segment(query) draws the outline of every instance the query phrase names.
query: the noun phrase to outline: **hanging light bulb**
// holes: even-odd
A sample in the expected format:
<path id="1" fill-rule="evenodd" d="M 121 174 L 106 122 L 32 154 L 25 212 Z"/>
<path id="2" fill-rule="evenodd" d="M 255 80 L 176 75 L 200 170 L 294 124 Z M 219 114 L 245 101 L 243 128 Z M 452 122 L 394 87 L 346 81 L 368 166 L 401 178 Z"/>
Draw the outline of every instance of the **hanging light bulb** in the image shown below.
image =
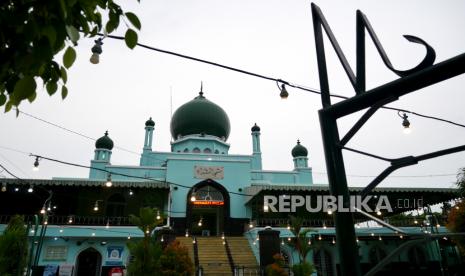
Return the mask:
<path id="1" fill-rule="evenodd" d="M 324 223 L 323 225 L 323 229 L 327 229 L 326 225 Z"/>
<path id="2" fill-rule="evenodd" d="M 63 233 L 64 229 L 63 231 L 63 227 L 60 227 L 60 228 L 59 232 L 62 233 Z"/>
<path id="3" fill-rule="evenodd" d="M 145 232 L 147 234 L 151 233 L 150 232 L 148 228 L 147 228 Z"/>
<path id="4" fill-rule="evenodd" d="M 93 232 L 92 231 L 91 236 L 95 236 L 96 234 L 97 233 Z"/>
<path id="5" fill-rule="evenodd" d="M 318 239 L 319 240 L 321 241 L 322 239 L 322 237 L 320 233 Z"/>
<path id="6" fill-rule="evenodd" d="M 27 189 L 28 193 L 32 193 L 33 192 L 33 188 L 32 184 L 31 184 L 28 189 L 28 191 Z"/>
<path id="7" fill-rule="evenodd" d="M 437 222 L 436 227 L 439 228 L 440 226 L 439 222 L 438 224 Z"/>
<path id="8" fill-rule="evenodd" d="M 401 240 L 402 238 L 403 240 L 403 235 L 402 234 L 399 236 Z"/>
<path id="9" fill-rule="evenodd" d="M 371 236 L 374 236 L 376 234 L 372 233 L 371 232 Z"/>
<path id="10" fill-rule="evenodd" d="M 164 242 L 164 239 L 163 234 L 160 241 L 163 242 Z"/>
<path id="11" fill-rule="evenodd" d="M 404 128 L 403 132 L 406 134 L 412 133 L 411 132 L 410 123 L 408 119 L 408 117 L 406 113 L 401 113 L 399 110 L 398 115 L 403 119 L 402 124 L 402 125 Z"/>
<path id="12" fill-rule="evenodd" d="M 132 196 L 133 194 L 133 192 L 130 188 L 129 193 L 129 195 Z"/>
<path id="13" fill-rule="evenodd" d="M 36 156 L 35 163 L 34 161 L 33 167 L 33 171 L 38 171 L 39 169 L 39 157 Z"/>
<path id="14" fill-rule="evenodd" d="M 379 217 L 381 214 L 382 214 L 380 210 L 376 210 L 378 211 L 376 212 Z"/>
<path id="15" fill-rule="evenodd" d="M 226 242 L 224 241 L 221 243 L 224 245 L 226 245 Z"/>
<path id="16" fill-rule="evenodd" d="M 327 211 L 328 215 L 332 215 L 332 213 L 333 213 L 331 209 L 327 209 L 329 210 Z"/>
<path id="17" fill-rule="evenodd" d="M 379 234 L 378 240 L 379 238 L 379 241 L 382 241 L 382 238 Z"/>
<path id="18" fill-rule="evenodd" d="M 290 224 L 287 224 L 287 230 L 290 230 L 291 228 Z"/>
<path id="19" fill-rule="evenodd" d="M 94 205 L 94 206 L 93 210 L 96 211 L 100 210 L 99 209 L 98 200 L 97 200 Z"/>
<path id="20" fill-rule="evenodd" d="M 198 223 L 198 226 L 201 227 L 202 225 L 202 217 L 201 217 Z"/>
<path id="21" fill-rule="evenodd" d="M 256 241 L 259 241 L 259 236 L 257 236 L 256 239 Z"/>
<path id="22" fill-rule="evenodd" d="M 44 205 L 40 211 L 40 214 L 45 214 L 46 212 L 45 206 Z"/>
<path id="23" fill-rule="evenodd" d="M 253 241 L 253 245 L 256 245 L 256 241 Z"/>
<path id="24" fill-rule="evenodd" d="M 90 59 L 90 62 L 93 64 L 98 64 L 99 62 L 99 56 L 102 52 L 102 47 L 103 43 L 101 38 L 97 38 L 99 39 L 95 40 L 95 45 L 92 47 L 91 52 L 92 50 L 92 55 Z"/>
<path id="25" fill-rule="evenodd" d="M 196 194 L 195 189 L 192 193 L 190 200 L 193 202 L 196 201 Z"/>
<path id="26" fill-rule="evenodd" d="M 225 237 L 224 232 L 223 231 L 221 239 L 222 238 L 224 241 Z"/>
<path id="27" fill-rule="evenodd" d="M 357 244 L 359 241 L 358 236 L 356 239 Z"/>
<path id="28" fill-rule="evenodd" d="M 48 223 L 48 219 L 44 219 L 46 220 L 42 223 L 45 225 L 49 224 Z"/>
<path id="29" fill-rule="evenodd" d="M 284 243 L 284 239 L 282 239 L 281 244 L 282 245 L 286 244 Z"/>
<path id="30" fill-rule="evenodd" d="M 311 245 L 311 240 L 308 240 L 308 245 Z"/>
<path id="31" fill-rule="evenodd" d="M 127 238 L 129 241 L 131 238 L 130 234 Z"/>
<path id="32" fill-rule="evenodd" d="M 418 224 L 418 220 L 416 218 L 414 221 L 414 224 Z"/>
<path id="33" fill-rule="evenodd" d="M 269 208 L 268 205 L 264 205 L 263 210 L 265 211 L 263 212 L 268 212 Z"/>
<path id="34" fill-rule="evenodd" d="M 189 237 L 189 234 L 187 229 L 186 228 L 185 237 Z"/>
<path id="35" fill-rule="evenodd" d="M 196 243 L 196 239 L 194 237 L 192 243 L 195 244 Z"/>
<path id="36" fill-rule="evenodd" d="M 289 94 L 286 89 L 284 82 L 282 85 L 281 83 L 280 95 L 281 99 L 287 99 L 289 95 Z"/>
<path id="37" fill-rule="evenodd" d="M 8 191 L 7 190 L 7 184 L 6 183 L 2 183 L 1 191 L 4 192 Z"/>
<path id="38" fill-rule="evenodd" d="M 73 223 L 73 219 L 72 216 L 69 216 L 68 218 L 68 222 L 69 224 Z"/>
<path id="39" fill-rule="evenodd" d="M 18 186 L 17 188 L 16 186 L 14 189 L 15 192 L 18 192 L 19 190 Z M 458 207 L 457 208 L 458 210 Z"/>
<path id="40" fill-rule="evenodd" d="M 108 174 L 106 183 L 105 184 L 106 187 L 112 187 L 113 183 L 112 184 L 111 174 Z"/>
<path id="41" fill-rule="evenodd" d="M 332 243 L 332 244 L 336 244 L 335 238 L 333 236 Z"/>
<path id="42" fill-rule="evenodd" d="M 289 237 L 286 239 L 289 241 L 291 241 L 291 238 Z"/>
<path id="43" fill-rule="evenodd" d="M 156 219 L 159 220 L 161 219 L 160 213 L 158 210 L 157 213 Z"/>
<path id="44" fill-rule="evenodd" d="M 111 228 L 110 227 L 110 224 L 108 219 L 105 227 L 107 229 Z"/>

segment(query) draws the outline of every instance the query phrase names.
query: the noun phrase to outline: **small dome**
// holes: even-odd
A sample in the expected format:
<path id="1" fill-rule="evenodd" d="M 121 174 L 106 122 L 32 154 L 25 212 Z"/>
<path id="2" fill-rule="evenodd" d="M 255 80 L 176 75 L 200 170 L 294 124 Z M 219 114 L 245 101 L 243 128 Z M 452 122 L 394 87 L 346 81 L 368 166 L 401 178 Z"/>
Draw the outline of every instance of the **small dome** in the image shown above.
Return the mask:
<path id="1" fill-rule="evenodd" d="M 227 139 L 230 132 L 230 121 L 225 111 L 221 107 L 205 98 L 202 91 L 201 91 L 198 96 L 178 108 L 173 115 L 170 126 L 172 137 L 177 140 L 179 136 L 184 136 L 192 134 L 203 134 L 215 136 L 221 138 Z"/>
<path id="2" fill-rule="evenodd" d="M 155 127 L 153 126 L 155 126 L 155 122 L 151 119 L 153 118 L 151 116 L 148 121 L 147 119 L 146 123 L 145 121 L 145 126 Z"/>
<path id="3" fill-rule="evenodd" d="M 292 153 L 291 151 L 293 157 L 307 157 L 308 153 L 308 151 L 305 147 L 301 145 L 299 140 L 297 140 L 297 145 L 292 149 Z"/>
<path id="4" fill-rule="evenodd" d="M 106 131 L 104 136 L 96 140 L 95 147 L 98 149 L 103 149 L 112 150 L 112 149 L 114 145 L 113 141 L 109 138 L 108 133 L 108 131 Z"/>
<path id="5" fill-rule="evenodd" d="M 253 127 L 251 129 L 252 132 L 259 132 L 260 131 L 260 127 L 255 123 Z"/>

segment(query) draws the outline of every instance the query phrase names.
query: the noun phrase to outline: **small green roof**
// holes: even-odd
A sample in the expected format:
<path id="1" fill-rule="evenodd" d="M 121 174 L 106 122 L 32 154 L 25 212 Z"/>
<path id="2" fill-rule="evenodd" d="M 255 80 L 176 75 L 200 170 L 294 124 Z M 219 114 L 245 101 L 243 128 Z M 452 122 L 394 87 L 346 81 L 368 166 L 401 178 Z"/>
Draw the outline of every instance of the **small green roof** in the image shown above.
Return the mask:
<path id="1" fill-rule="evenodd" d="M 108 133 L 108 131 L 106 131 L 104 135 L 100 138 L 96 140 L 95 147 L 98 149 L 103 149 L 112 150 L 112 149 L 114 145 L 113 141 L 109 138 Z"/>
<path id="2" fill-rule="evenodd" d="M 299 140 L 297 140 L 297 145 L 293 148 L 291 153 L 293 157 L 307 157 L 308 153 L 308 151 L 305 147 L 301 145 Z"/>

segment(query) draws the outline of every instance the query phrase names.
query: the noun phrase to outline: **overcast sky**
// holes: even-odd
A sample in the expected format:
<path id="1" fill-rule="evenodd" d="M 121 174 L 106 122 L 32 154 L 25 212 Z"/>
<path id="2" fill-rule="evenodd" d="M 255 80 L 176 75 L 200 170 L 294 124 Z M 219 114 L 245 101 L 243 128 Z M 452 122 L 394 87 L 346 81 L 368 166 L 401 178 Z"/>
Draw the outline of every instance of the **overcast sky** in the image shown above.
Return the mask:
<path id="1" fill-rule="evenodd" d="M 250 154 L 252 150 L 250 128 L 256 122 L 262 129 L 261 136 L 264 170 L 291 170 L 293 166 L 290 151 L 299 138 L 309 151 L 309 163 L 314 171 L 314 183 L 327 183 L 325 163 L 317 112 L 321 107 L 320 96 L 289 88 L 288 100 L 281 100 L 276 83 L 140 48 L 129 50 L 122 41 L 105 39 L 100 64 L 94 65 L 89 62 L 93 39 L 83 39 L 77 48 L 78 58 L 68 74 L 69 97 L 63 102 L 58 94 L 50 98 L 43 89 L 33 104 L 23 103 L 20 107 L 23 111 L 97 139 L 107 129 L 116 146 L 137 152 L 143 151 L 144 123 L 151 115 L 156 123 L 153 150 L 170 151 L 170 94 L 173 110 L 196 96 L 203 80 L 205 97 L 223 107 L 231 120 L 230 154 Z M 310 1 L 217 1 L 146 1 L 125 6 L 125 10 L 135 12 L 143 22 L 138 41 L 156 47 L 197 57 L 319 89 Z M 465 40 L 463 31 L 465 26 L 465 1 L 326 1 L 316 1 L 321 8 L 349 61 L 354 67 L 355 55 L 355 13 L 358 8 L 366 14 L 395 67 L 401 69 L 411 68 L 421 61 L 425 53 L 422 46 L 407 42 L 401 35 L 408 34 L 417 36 L 428 42 L 436 51 L 438 62 L 465 52 Z M 76 163 L 88 165 L 93 156 L 94 142 L 23 115 L 16 118 L 14 112 L 0 115 L 0 163 L 22 178 L 87 177 L 88 170 L 42 161 L 39 172 L 32 172 L 33 158 L 5 147 Z M 402 131 L 401 120 L 394 111 L 380 110 L 353 139 L 349 146 L 387 157 L 415 155 L 464 144 L 465 128 L 413 116 L 409 117 L 413 131 L 407 136 Z M 464 101 L 465 76 L 460 76 L 403 97 L 391 105 L 465 124 Z M 390 177 L 381 185 L 406 186 L 452 187 L 458 168 L 465 166 L 465 152 L 428 161 L 398 171 L 392 176 L 423 176 L 419 177 Z M 384 169 L 387 163 L 350 153 L 344 154 L 350 186 L 367 184 L 371 178 L 358 176 L 375 176 Z M 398 78 L 384 66 L 371 41 L 367 39 L 367 87 L 372 88 Z M 333 51 L 327 47 L 331 92 L 352 96 L 354 92 Z M 138 165 L 139 155 L 113 149 L 112 165 Z M 339 121 L 341 136 L 353 124 L 360 113 Z M 122 26 L 116 33 L 123 35 L 126 27 Z"/>

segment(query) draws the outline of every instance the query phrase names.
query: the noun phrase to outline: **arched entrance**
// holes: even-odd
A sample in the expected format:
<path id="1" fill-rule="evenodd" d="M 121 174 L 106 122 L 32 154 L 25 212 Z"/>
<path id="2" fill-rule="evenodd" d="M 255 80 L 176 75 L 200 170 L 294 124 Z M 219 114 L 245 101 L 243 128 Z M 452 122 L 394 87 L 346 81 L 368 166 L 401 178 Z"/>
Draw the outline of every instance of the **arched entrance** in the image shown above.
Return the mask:
<path id="1" fill-rule="evenodd" d="M 220 235 L 228 230 L 228 221 L 230 218 L 229 194 L 223 186 L 214 181 L 209 179 L 197 184 L 189 191 L 187 199 L 186 210 L 187 228 L 192 235 L 205 235 L 218 236 Z M 191 200 L 194 195 L 195 200 Z"/>
<path id="2" fill-rule="evenodd" d="M 88 248 L 80 253 L 77 258 L 76 269 L 76 276 L 98 276 L 100 275 L 102 256 L 98 251 L 93 248 Z"/>

